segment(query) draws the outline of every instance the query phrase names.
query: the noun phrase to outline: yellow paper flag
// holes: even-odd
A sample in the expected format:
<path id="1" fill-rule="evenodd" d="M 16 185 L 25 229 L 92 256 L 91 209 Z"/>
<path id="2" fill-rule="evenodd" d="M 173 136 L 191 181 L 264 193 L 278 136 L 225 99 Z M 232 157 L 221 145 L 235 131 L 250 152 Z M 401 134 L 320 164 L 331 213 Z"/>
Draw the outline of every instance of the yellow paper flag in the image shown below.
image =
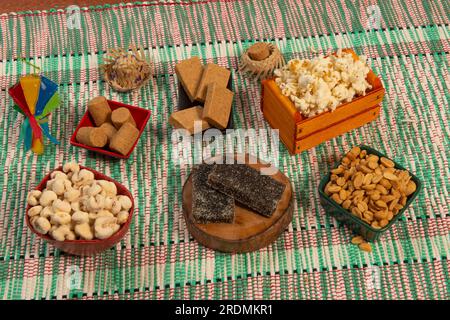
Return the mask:
<path id="1" fill-rule="evenodd" d="M 43 138 L 42 137 L 38 139 L 35 139 L 33 136 L 32 147 L 32 151 L 37 154 L 39 155 L 43 153 L 44 149 L 43 140 L 42 142 Z"/>
<path id="2" fill-rule="evenodd" d="M 33 113 L 34 116 L 36 104 L 39 96 L 40 84 L 40 78 L 38 75 L 34 75 L 30 74 L 31 75 L 27 75 L 20 78 L 20 82 L 24 95 L 26 101 L 29 109 L 32 115 Z"/>

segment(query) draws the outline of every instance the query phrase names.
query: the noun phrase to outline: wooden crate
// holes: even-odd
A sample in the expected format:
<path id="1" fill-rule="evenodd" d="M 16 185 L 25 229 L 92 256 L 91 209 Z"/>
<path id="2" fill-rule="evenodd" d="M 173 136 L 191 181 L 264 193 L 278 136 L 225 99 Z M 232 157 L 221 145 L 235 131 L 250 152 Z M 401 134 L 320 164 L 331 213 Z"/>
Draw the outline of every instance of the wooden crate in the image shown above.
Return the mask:
<path id="1" fill-rule="evenodd" d="M 267 79 L 262 81 L 262 95 L 261 108 L 265 118 L 272 128 L 279 130 L 280 138 L 291 154 L 295 154 L 313 147 L 325 141 L 361 126 L 375 119 L 379 116 L 381 108 L 380 104 L 383 98 L 385 91 L 379 78 L 378 78 L 371 69 L 367 77 L 367 81 L 372 85 L 372 89 L 364 96 L 358 97 L 347 103 L 341 105 L 332 112 L 328 111 L 312 117 L 308 118 L 303 117 L 290 99 L 282 94 L 280 89 L 273 79 Z M 355 59 L 359 59 L 352 49 L 344 49 L 344 51 L 352 53 Z"/>

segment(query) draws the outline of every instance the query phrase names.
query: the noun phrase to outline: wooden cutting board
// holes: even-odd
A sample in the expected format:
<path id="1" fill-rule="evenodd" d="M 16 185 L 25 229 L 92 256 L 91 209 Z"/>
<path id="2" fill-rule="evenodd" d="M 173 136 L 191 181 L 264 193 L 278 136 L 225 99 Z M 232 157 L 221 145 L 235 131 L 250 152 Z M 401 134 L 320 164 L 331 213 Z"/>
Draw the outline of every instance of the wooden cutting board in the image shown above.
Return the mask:
<path id="1" fill-rule="evenodd" d="M 287 185 L 284 192 L 273 215 L 269 218 L 258 214 L 252 210 L 236 204 L 235 209 L 235 222 L 231 224 L 227 223 L 216 223 L 202 224 L 194 222 L 192 214 L 192 173 L 188 178 L 183 187 L 182 198 L 183 196 L 183 214 L 189 231 L 198 242 L 209 248 L 224 252 L 238 253 L 255 251 L 268 245 L 276 240 L 292 221 L 293 209 L 293 194 L 290 180 L 282 173 L 279 170 L 271 177 Z M 258 169 L 267 165 L 258 160 L 256 164 L 248 164 L 248 156 L 246 161 L 249 166 Z"/>

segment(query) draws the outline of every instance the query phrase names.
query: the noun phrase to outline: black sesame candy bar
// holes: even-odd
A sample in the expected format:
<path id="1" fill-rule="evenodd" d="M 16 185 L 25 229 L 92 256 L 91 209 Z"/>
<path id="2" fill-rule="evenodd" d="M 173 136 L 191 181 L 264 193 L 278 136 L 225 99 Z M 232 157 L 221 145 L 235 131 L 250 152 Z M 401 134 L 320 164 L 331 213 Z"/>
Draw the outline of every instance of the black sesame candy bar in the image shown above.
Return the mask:
<path id="1" fill-rule="evenodd" d="M 209 173 L 213 170 L 213 165 L 202 164 L 194 168 L 192 179 L 192 210 L 194 220 L 198 223 L 216 223 L 220 222 L 225 223 L 233 223 L 234 219 L 234 208 L 235 204 L 233 198 L 210 187 L 207 183 Z"/>
<path id="2" fill-rule="evenodd" d="M 233 197 L 236 201 L 264 216 L 269 217 L 273 214 L 284 191 L 286 186 L 280 182 L 267 175 L 262 175 L 260 171 L 244 164 L 222 164 L 215 165 L 208 178 L 208 184 L 215 189 Z"/>

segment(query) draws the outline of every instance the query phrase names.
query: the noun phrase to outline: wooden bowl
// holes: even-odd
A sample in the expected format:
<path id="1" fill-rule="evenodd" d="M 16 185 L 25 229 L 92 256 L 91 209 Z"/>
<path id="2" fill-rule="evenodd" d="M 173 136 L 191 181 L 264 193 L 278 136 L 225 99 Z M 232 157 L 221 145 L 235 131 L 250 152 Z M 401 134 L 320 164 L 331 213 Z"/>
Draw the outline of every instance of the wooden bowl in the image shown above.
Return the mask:
<path id="1" fill-rule="evenodd" d="M 95 180 L 106 180 L 114 183 L 117 188 L 117 194 L 127 196 L 131 199 L 132 205 L 129 211 L 129 216 L 127 221 L 121 226 L 119 230 L 110 237 L 106 239 L 82 240 L 72 240 L 58 241 L 52 238 L 48 234 L 44 235 L 37 232 L 30 223 L 30 218 L 27 211 L 33 206 L 28 205 L 26 209 L 26 223 L 29 229 L 40 238 L 46 241 L 62 251 L 75 255 L 85 256 L 97 254 L 110 248 L 120 241 L 125 235 L 129 229 L 132 220 L 134 208 L 134 201 L 131 194 L 127 188 L 115 180 L 101 173 L 86 167 L 80 165 L 80 169 L 86 169 L 94 173 Z M 50 174 L 55 171 L 62 171 L 62 165 L 46 175 L 40 183 L 35 189 L 41 191 L 45 189 L 47 181 L 51 179 Z"/>
<path id="2" fill-rule="evenodd" d="M 81 143 L 76 140 L 76 136 L 79 129 L 83 127 L 90 127 L 95 126 L 93 119 L 90 115 L 88 109 L 84 114 L 70 140 L 70 144 L 79 147 L 95 152 L 99 153 L 113 157 L 123 159 L 128 159 L 133 151 L 139 140 L 143 132 L 151 114 L 150 110 L 145 109 L 133 106 L 110 100 L 107 101 L 112 111 L 118 108 L 123 107 L 127 108 L 130 112 L 133 117 L 134 121 L 136 122 L 136 126 L 139 131 L 139 135 L 129 152 L 125 156 L 119 153 L 111 150 L 106 146 L 102 148 L 92 147 Z"/>
<path id="3" fill-rule="evenodd" d="M 208 248 L 224 252 L 239 253 L 255 251 L 268 245 L 275 241 L 291 222 L 294 208 L 293 199 L 293 192 L 290 180 L 282 173 L 278 170 L 272 177 L 277 180 L 285 184 L 286 188 L 278 205 L 272 216 L 268 218 L 260 215 L 255 212 L 236 203 L 235 210 L 235 223 L 216 223 L 202 224 L 194 222 L 192 211 L 192 173 L 188 178 L 183 187 L 182 195 L 183 203 L 183 213 L 188 230 L 197 241 Z M 246 154 L 246 164 L 256 169 L 269 166 L 260 160 Z M 248 161 L 252 159 L 257 161 Z"/>
<path id="4" fill-rule="evenodd" d="M 292 101 L 287 97 L 283 95 L 280 88 L 275 82 L 274 78 L 262 80 L 261 108 L 264 117 L 271 127 L 279 130 L 280 138 L 292 156 L 313 147 L 323 142 L 350 131 L 376 119 L 380 115 L 381 109 L 381 103 L 385 93 L 381 80 L 371 69 L 366 79 L 373 87 L 363 96 L 357 96 L 352 101 L 340 104 L 334 111 L 327 111 L 311 117 L 305 118 L 297 109 Z M 344 52 L 352 54 L 354 60 L 359 59 L 358 55 L 351 49 L 343 49 Z"/>

